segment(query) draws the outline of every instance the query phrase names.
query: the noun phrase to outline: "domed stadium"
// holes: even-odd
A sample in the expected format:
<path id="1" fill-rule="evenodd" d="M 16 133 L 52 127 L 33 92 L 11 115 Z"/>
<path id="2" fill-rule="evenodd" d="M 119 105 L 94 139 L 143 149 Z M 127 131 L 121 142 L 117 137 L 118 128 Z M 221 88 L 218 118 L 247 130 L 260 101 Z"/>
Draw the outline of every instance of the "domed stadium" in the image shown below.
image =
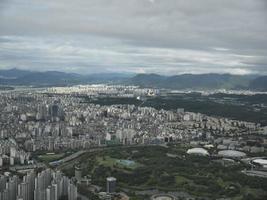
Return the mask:
<path id="1" fill-rule="evenodd" d="M 151 200 L 176 200 L 176 198 L 174 196 L 166 194 L 159 194 L 157 195 L 153 195 L 151 198 Z"/>
<path id="2" fill-rule="evenodd" d="M 252 160 L 251 162 L 252 164 L 260 166 L 264 168 L 267 168 L 267 158 L 266 157 L 264 158 L 257 158 Z"/>
<path id="3" fill-rule="evenodd" d="M 193 148 L 188 150 L 187 149 L 187 154 L 192 154 L 196 155 L 209 156 L 209 154 L 207 150 L 203 148 Z"/>
<path id="4" fill-rule="evenodd" d="M 218 154 L 220 156 L 230 158 L 241 158 L 246 157 L 246 153 L 240 151 L 232 150 L 221 150 L 223 151 L 219 151 Z"/>

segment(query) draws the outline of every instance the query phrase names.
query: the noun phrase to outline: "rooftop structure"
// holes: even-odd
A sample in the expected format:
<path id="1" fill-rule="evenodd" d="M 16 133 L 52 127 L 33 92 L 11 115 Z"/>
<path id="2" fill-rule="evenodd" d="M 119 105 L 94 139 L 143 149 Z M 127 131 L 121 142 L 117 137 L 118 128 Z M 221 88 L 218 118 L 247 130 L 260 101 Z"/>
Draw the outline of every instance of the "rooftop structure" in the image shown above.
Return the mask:
<path id="1" fill-rule="evenodd" d="M 253 164 L 258 165 L 262 167 L 267 169 L 267 158 L 257 158 L 251 161 L 252 163 Z"/>
<path id="2" fill-rule="evenodd" d="M 246 153 L 240 151 L 232 150 L 221 150 L 223 151 L 219 151 L 218 154 L 219 156 L 231 158 L 241 158 L 246 157 Z"/>
<path id="3" fill-rule="evenodd" d="M 151 200 L 176 200 L 176 199 L 173 195 L 165 194 L 156 194 L 158 195 L 153 195 L 151 198 Z"/>
<path id="4" fill-rule="evenodd" d="M 193 149 L 189 149 L 187 152 L 187 154 L 193 154 L 197 155 L 208 156 L 209 154 L 207 150 L 203 148 L 191 148 Z"/>

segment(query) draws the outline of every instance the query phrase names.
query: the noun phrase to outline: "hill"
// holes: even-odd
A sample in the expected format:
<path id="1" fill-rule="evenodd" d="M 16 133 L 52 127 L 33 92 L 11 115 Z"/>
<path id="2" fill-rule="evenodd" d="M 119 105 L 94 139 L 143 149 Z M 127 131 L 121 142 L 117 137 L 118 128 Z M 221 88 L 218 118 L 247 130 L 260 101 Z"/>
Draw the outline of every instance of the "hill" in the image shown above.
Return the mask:
<path id="1" fill-rule="evenodd" d="M 249 85 L 251 80 L 253 80 L 254 76 L 242 76 L 226 74 L 186 74 L 171 76 L 162 76 L 155 74 L 139 74 L 134 77 L 128 80 L 128 84 L 132 84 L 137 85 L 144 87 L 156 87 L 172 89 L 204 89 L 202 90 L 211 89 L 246 89 Z"/>
<path id="2" fill-rule="evenodd" d="M 266 91 L 267 91 L 267 76 L 261 76 L 259 77 L 258 77 L 251 81 L 249 87 L 250 88 L 253 90 Z"/>
<path id="3" fill-rule="evenodd" d="M 23 85 L 46 86 L 61 86 L 77 84 L 104 83 L 121 83 L 126 80 L 133 76 L 132 74 L 116 73 L 110 73 L 96 74 L 84 75 L 73 73 L 69 73 L 54 71 L 38 72 L 34 71 L 20 70 L 15 68 L 8 70 L 0 70 L 0 85 Z"/>
<path id="4" fill-rule="evenodd" d="M 14 68 L 9 70 L 0 70 L 0 85 L 23 85 L 46 86 L 63 86 L 77 84 L 97 84 L 106 83 L 115 84 L 136 85 L 142 87 L 162 88 L 179 90 L 188 89 L 200 90 L 221 89 L 250 89 L 260 91 L 267 91 L 267 76 L 246 75 L 246 76 L 226 74 L 185 74 L 170 76 L 166 76 L 155 74 L 137 74 L 137 75 L 121 73 L 103 73 L 84 75 L 74 73 L 70 73 L 54 71 L 39 72 L 23 70 Z"/>
<path id="5" fill-rule="evenodd" d="M 7 79 L 14 79 L 25 76 L 26 75 L 31 73 L 31 71 L 26 70 L 22 70 L 14 68 L 10 69 L 4 70 L 0 70 L 0 78 Z"/>

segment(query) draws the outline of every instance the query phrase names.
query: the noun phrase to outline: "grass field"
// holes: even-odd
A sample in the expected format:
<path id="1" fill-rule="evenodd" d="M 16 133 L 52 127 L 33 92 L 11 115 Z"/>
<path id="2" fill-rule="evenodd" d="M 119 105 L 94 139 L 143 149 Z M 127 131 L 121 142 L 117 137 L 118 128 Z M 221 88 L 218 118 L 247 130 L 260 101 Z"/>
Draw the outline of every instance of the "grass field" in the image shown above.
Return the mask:
<path id="1" fill-rule="evenodd" d="M 108 156 L 104 156 L 102 157 L 97 157 L 97 163 L 98 161 L 99 165 L 102 165 L 106 167 L 109 167 L 123 169 L 128 169 L 133 170 L 137 168 L 142 166 L 142 165 L 136 162 L 132 161 L 129 162 L 129 165 L 127 161 L 130 161 L 128 160 L 124 160 L 116 159 Z"/>
<path id="2" fill-rule="evenodd" d="M 191 180 L 179 175 L 176 175 L 175 177 L 175 181 L 178 186 L 182 186 L 183 184 L 192 183 L 192 181 Z"/>
<path id="3" fill-rule="evenodd" d="M 47 154 L 39 155 L 38 158 L 39 159 L 44 162 L 50 162 L 63 158 L 65 155 L 65 153 L 62 153 L 58 154 Z"/>

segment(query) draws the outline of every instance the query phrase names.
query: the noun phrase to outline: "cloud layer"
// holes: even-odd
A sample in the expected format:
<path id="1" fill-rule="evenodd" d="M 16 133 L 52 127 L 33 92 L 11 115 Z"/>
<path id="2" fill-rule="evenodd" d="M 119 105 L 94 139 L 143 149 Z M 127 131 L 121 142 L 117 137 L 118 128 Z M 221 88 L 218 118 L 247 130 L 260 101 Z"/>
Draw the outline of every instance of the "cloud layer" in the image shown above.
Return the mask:
<path id="1" fill-rule="evenodd" d="M 206 0 L 88 0 L 45 0 L 1 0 L 0 5 L 0 68 L 8 68 L 15 67 L 36 70 L 56 70 L 82 73 L 111 72 L 159 73 L 168 74 L 193 73 L 232 73 L 236 74 L 267 73 L 267 4 L 265 0 L 226 0 L 222 1 Z"/>

